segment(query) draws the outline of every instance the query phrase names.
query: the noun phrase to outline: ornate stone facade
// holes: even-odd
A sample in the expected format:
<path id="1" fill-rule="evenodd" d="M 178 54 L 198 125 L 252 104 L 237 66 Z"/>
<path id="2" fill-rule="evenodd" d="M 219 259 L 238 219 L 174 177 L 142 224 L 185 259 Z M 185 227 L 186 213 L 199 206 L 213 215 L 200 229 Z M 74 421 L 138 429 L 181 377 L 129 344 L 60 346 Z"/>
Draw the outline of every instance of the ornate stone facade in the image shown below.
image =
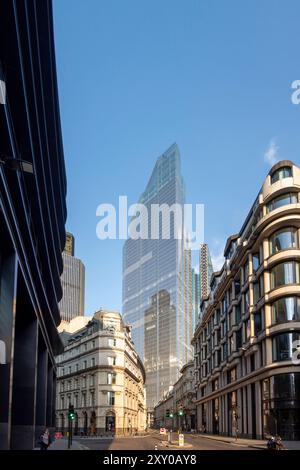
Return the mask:
<path id="1" fill-rule="evenodd" d="M 125 325 L 120 314 L 116 312 L 99 310 L 91 319 L 85 327 L 71 334 L 66 332 L 61 333 L 65 344 L 64 353 L 57 358 L 59 373 L 57 383 L 57 405 L 56 409 L 57 429 L 66 433 L 68 426 L 68 410 L 69 404 L 73 405 L 76 414 L 76 418 L 73 425 L 75 434 L 91 435 L 112 434 L 131 434 L 144 432 L 146 427 L 145 378 L 144 368 L 135 350 L 131 337 L 131 331 L 129 326 Z"/>

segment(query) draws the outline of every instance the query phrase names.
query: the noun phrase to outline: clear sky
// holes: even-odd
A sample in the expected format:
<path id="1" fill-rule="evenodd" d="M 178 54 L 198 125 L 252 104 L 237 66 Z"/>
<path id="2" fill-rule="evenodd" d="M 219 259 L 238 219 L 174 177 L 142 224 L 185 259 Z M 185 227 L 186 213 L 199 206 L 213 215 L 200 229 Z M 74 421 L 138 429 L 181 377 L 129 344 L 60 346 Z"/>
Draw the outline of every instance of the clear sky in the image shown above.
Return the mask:
<path id="1" fill-rule="evenodd" d="M 99 241 L 96 236 L 96 208 L 101 203 L 117 203 L 119 195 L 127 195 L 130 203 L 135 203 L 146 185 L 157 157 L 175 141 L 181 152 L 182 169 L 187 191 L 187 202 L 205 204 L 205 241 L 209 244 L 216 266 L 220 259 L 226 238 L 239 230 L 273 161 L 288 158 L 300 165 L 300 107 L 291 103 L 291 83 L 300 77 L 299 41 L 300 37 L 300 0 L 54 0 L 55 39 L 63 138 L 68 181 L 68 214 L 67 227 L 76 237 L 76 254 L 86 265 L 86 313 L 90 315 L 101 306 L 121 310 L 122 290 L 122 241 Z"/>

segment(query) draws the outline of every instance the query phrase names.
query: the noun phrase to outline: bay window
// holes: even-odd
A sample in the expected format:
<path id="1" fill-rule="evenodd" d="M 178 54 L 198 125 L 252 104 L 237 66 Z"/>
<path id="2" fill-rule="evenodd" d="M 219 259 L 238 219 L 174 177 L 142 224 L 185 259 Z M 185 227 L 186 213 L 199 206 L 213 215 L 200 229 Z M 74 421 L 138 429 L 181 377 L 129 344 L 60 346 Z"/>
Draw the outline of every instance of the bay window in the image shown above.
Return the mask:
<path id="1" fill-rule="evenodd" d="M 291 248 L 297 248 L 298 244 L 297 239 L 297 232 L 295 228 L 285 228 L 285 229 L 275 232 L 270 238 L 270 253 L 273 254 L 279 252 L 279 251 Z"/>
<path id="2" fill-rule="evenodd" d="M 280 263 L 275 266 L 271 269 L 271 288 L 275 288 L 283 285 L 294 284 L 299 283 L 299 262 L 289 261 L 291 262 L 286 262 Z"/>
<path id="3" fill-rule="evenodd" d="M 291 296 L 292 297 L 285 297 L 278 300 L 272 304 L 272 324 L 276 324 L 281 323 L 292 321 L 300 321 L 300 298 Z"/>

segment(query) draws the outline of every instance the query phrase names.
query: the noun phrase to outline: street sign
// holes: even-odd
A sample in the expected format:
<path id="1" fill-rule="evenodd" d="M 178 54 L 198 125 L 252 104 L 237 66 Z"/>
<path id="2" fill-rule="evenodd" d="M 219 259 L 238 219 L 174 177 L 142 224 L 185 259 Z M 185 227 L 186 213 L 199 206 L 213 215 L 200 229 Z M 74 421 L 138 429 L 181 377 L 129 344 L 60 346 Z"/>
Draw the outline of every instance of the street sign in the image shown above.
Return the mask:
<path id="1" fill-rule="evenodd" d="M 179 446 L 184 446 L 184 434 L 179 434 Z"/>

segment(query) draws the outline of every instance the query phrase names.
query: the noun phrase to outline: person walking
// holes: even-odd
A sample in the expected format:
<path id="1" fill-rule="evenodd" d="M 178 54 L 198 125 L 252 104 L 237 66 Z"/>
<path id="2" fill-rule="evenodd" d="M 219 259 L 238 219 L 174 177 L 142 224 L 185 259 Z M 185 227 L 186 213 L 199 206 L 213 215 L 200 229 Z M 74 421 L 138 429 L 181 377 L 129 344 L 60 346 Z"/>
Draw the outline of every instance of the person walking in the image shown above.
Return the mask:
<path id="1" fill-rule="evenodd" d="M 48 428 L 46 428 L 44 432 L 44 433 L 41 434 L 40 439 L 40 450 L 47 450 L 51 443 L 50 433 L 49 432 Z"/>

